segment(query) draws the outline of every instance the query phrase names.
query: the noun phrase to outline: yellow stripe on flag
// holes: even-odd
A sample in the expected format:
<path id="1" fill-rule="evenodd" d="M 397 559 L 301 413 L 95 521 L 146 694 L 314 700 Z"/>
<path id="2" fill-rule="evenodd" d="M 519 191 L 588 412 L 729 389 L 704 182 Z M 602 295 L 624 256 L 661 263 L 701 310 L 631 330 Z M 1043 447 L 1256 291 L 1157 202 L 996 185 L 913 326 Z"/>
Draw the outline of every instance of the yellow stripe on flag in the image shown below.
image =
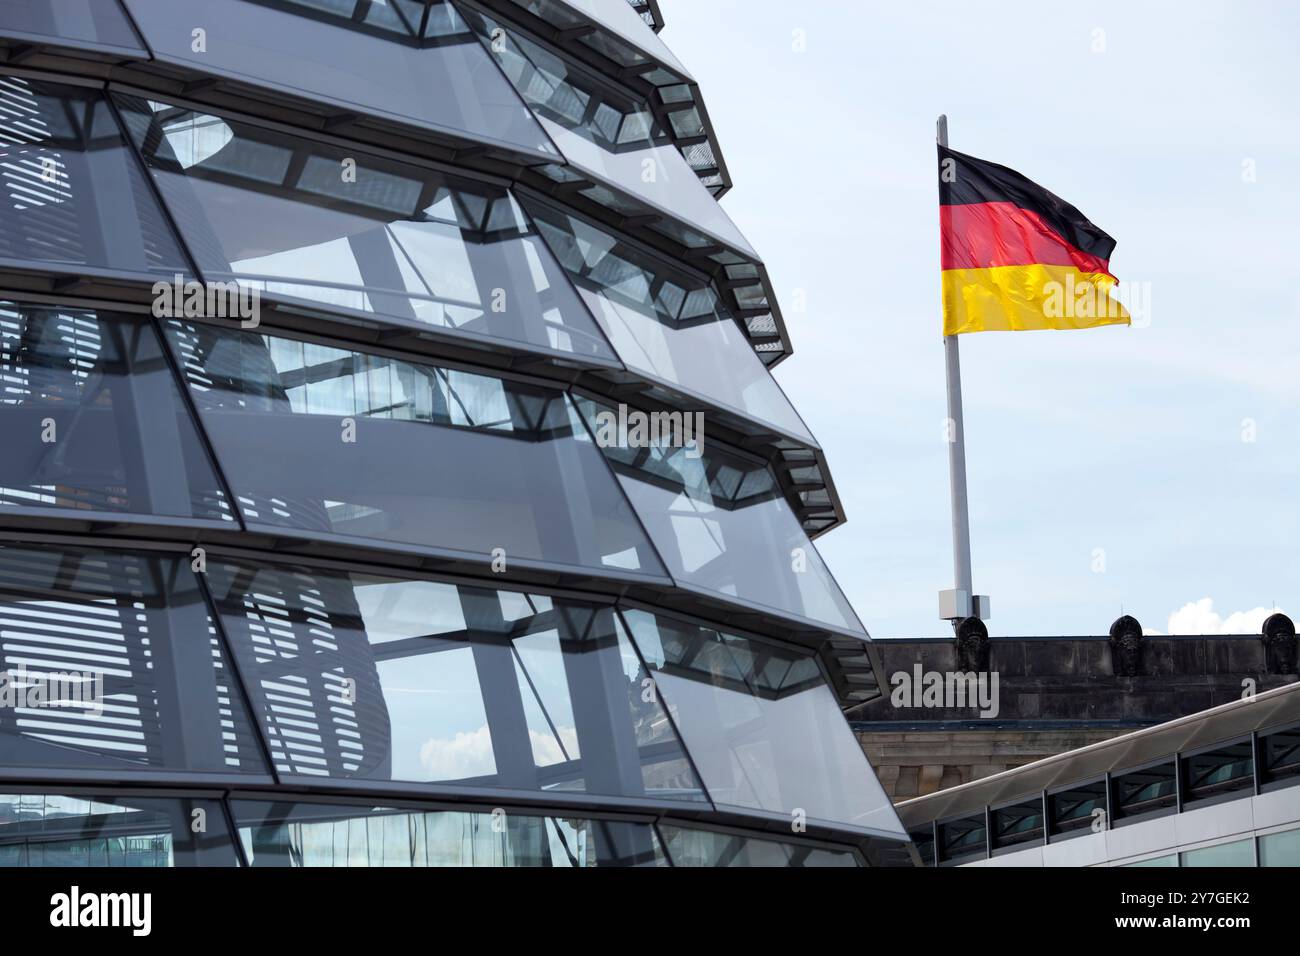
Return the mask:
<path id="1" fill-rule="evenodd" d="M 1109 274 L 1083 272 L 1071 266 L 1032 264 L 970 269 L 951 269 L 942 271 L 942 297 L 945 335 L 985 331 L 1007 331 L 1086 328 L 1117 324 L 1131 325 L 1130 313 L 1108 293 L 1117 281 Z"/>

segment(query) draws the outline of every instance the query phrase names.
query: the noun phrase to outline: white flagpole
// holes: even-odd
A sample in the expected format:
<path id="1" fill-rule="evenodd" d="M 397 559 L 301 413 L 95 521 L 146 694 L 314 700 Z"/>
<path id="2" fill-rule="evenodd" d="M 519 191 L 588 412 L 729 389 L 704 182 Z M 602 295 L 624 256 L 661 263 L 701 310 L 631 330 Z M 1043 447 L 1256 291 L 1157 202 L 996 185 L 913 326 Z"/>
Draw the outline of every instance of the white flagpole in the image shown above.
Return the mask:
<path id="1" fill-rule="evenodd" d="M 940 612 L 944 619 L 957 620 L 972 616 L 987 617 L 987 597 L 980 602 L 984 607 L 977 607 L 972 584 L 969 524 L 958 336 L 944 335 L 946 369 L 949 453 L 954 568 L 956 593 L 941 593 Z M 937 122 L 937 140 L 939 145 L 947 147 L 947 115 L 939 115 Z"/>

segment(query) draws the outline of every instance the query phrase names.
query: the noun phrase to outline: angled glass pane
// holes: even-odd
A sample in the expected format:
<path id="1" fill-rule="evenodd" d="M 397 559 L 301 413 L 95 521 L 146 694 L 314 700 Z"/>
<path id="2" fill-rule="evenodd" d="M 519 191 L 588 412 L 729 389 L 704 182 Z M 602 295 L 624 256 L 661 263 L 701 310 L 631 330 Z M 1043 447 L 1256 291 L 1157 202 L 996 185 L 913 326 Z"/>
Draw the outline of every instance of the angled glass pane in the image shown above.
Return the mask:
<path id="1" fill-rule="evenodd" d="M 190 271 L 141 170 L 131 154 L 105 98 L 96 90 L 0 74 L 0 261 L 8 264 L 39 263 L 83 272 L 104 271 L 116 274 L 158 276 Z"/>
<path id="2" fill-rule="evenodd" d="M 405 581 L 287 567 L 221 564 L 208 570 L 224 629 L 252 693 L 278 770 L 287 773 L 335 778 L 568 792 L 705 802 L 703 791 L 634 651 L 611 610 L 515 592 L 503 592 L 430 581 Z"/>
<path id="3" fill-rule="evenodd" d="M 536 115 L 572 131 L 609 152 L 634 151 L 673 142 L 645 102 L 614 86 L 593 71 L 577 64 L 525 34 L 474 8 L 466 7 L 465 19 L 496 59 L 519 94 Z"/>
<path id="4" fill-rule="evenodd" d="M 349 110 L 491 144 L 547 161 L 557 155 L 544 133 L 448 2 L 432 0 L 422 31 L 420 20 L 426 5 L 403 2 L 349 4 L 287 0 L 278 3 L 231 0 L 125 0 L 156 58 L 322 102 L 341 112 Z M 201 43 L 192 32 L 200 27 L 205 31 Z"/>
<path id="5" fill-rule="evenodd" d="M 118 100 L 126 121 L 206 280 L 232 280 L 277 299 L 384 318 L 415 329 L 432 329 L 610 363 L 616 360 L 583 303 L 507 189 L 450 178 L 419 167 L 354 153 L 248 124 L 124 96 Z"/>
<path id="6" fill-rule="evenodd" d="M 267 773 L 239 686 L 211 620 L 187 556 L 0 545 L 0 703 L 0 766 L 12 776 L 17 768 L 109 770 L 127 775 L 142 771 L 200 772 L 228 774 Z"/>
<path id="7" fill-rule="evenodd" d="M 642 412 L 626 409 L 620 411 L 580 396 L 575 400 L 676 585 L 694 589 L 834 630 L 862 637 L 866 632 L 800 524 L 767 464 L 728 450 L 702 435 L 698 441 L 681 442 L 682 433 L 623 425 Z"/>
<path id="8" fill-rule="evenodd" d="M 612 88 L 596 76 L 518 31 L 468 7 L 464 16 L 492 55 L 569 164 L 568 173 L 578 171 L 597 183 L 620 191 L 660 213 L 704 234 L 690 245 L 706 245 L 715 240 L 756 260 L 757 255 L 654 118 L 647 106 Z M 584 191 L 596 201 L 631 215 L 645 211 L 603 188 Z"/>
<path id="9" fill-rule="evenodd" d="M 69 509 L 229 521 L 235 520 L 174 378 L 153 325 L 147 318 L 0 301 L 0 444 L 0 512 L 9 507 Z"/>
<path id="10" fill-rule="evenodd" d="M 565 393 L 494 377 L 223 327 L 169 320 L 166 328 L 223 471 L 249 525 L 278 527 L 425 552 L 490 561 L 497 549 L 508 565 L 543 566 L 663 579 L 663 570 L 632 511 Z"/>
<path id="11" fill-rule="evenodd" d="M 300 802 L 236 800 L 231 804 L 247 860 L 254 867 L 566 867 L 666 866 L 668 862 L 650 825 L 597 820 L 464 811 L 431 811 Z"/>
<path id="12" fill-rule="evenodd" d="M 144 867 L 237 866 L 238 860 L 220 800 L 137 797 L 119 794 L 86 796 L 54 793 L 0 793 L 0 867 Z M 205 825 L 198 833 L 193 825 L 200 815 Z"/>
<path id="13" fill-rule="evenodd" d="M 765 812 L 793 820 L 799 815 L 834 826 L 861 828 L 906 838 L 891 804 L 848 725 L 811 652 L 748 638 L 636 609 L 626 609 L 622 614 L 715 804 Z"/>
<path id="14" fill-rule="evenodd" d="M 146 56 L 116 0 L 0 0 L 0 36 L 41 41 L 53 41 L 66 46 Z"/>
<path id="15" fill-rule="evenodd" d="M 582 28 L 590 20 L 600 25 L 604 30 L 580 36 L 582 42 L 623 66 L 635 66 L 652 59 L 675 72 L 676 77 L 661 68 L 654 72 L 664 77 L 648 74 L 649 81 L 659 85 L 668 82 L 680 82 L 691 77 L 668 47 L 625 0 L 515 0 L 516 3 L 547 22 L 563 29 Z"/>
<path id="16" fill-rule="evenodd" d="M 701 397 L 749 419 L 758 421 L 811 445 L 816 442 L 711 285 L 640 252 L 603 229 L 542 203 L 528 202 L 529 212 L 547 243 L 574 283 L 624 365 L 668 386 Z"/>
<path id="17" fill-rule="evenodd" d="M 735 834 L 680 827 L 660 823 L 657 828 L 663 839 L 673 866 L 682 867 L 855 867 L 860 865 L 854 853 L 763 839 Z"/>

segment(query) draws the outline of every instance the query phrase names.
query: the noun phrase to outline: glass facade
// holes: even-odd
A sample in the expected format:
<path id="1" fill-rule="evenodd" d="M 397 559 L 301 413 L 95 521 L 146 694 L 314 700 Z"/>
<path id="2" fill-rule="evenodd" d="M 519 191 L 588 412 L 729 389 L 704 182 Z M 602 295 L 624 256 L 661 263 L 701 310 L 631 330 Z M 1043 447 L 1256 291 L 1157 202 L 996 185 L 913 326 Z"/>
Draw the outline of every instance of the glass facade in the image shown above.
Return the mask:
<path id="1" fill-rule="evenodd" d="M 154 772 L 265 775 L 267 771 L 238 681 L 213 624 L 200 585 L 187 561 L 169 556 L 5 544 L 0 547 L 0 704 L 0 774 L 14 778 L 25 768 L 104 770 L 130 775 Z"/>
<path id="2" fill-rule="evenodd" d="M 0 180 L 0 866 L 509 867 L 860 866 L 908 839 L 842 713 L 862 698 L 865 631 L 807 536 L 841 519 L 819 447 L 763 362 L 788 344 L 756 255 L 711 194 L 728 186 L 694 82 L 626 0 L 383 0 L 0 0 Z M 604 414 L 627 414 L 630 394 L 676 423 L 708 419 L 681 447 L 667 433 L 611 434 Z"/>
<path id="3" fill-rule="evenodd" d="M 63 46 L 88 49 L 120 55 L 141 56 L 145 54 L 123 12 L 115 0 L 4 0 L 0 5 L 0 36 L 50 42 Z"/>
<path id="4" fill-rule="evenodd" d="M 793 513 L 769 467 L 706 440 L 695 445 L 674 444 L 663 438 L 638 443 L 624 442 L 617 432 L 618 412 L 587 398 L 577 402 L 662 559 L 678 586 L 691 587 L 849 634 L 866 635 L 862 626 Z"/>
<path id="5" fill-rule="evenodd" d="M 0 264 L 30 264 L 41 268 L 92 275 L 110 274 L 154 278 L 189 272 L 189 268 L 135 158 L 131 154 L 107 100 L 96 89 L 0 74 L 0 177 L 5 187 L 0 203 Z"/>
<path id="6" fill-rule="evenodd" d="M 706 798 L 690 763 L 612 609 L 558 601 L 540 595 L 478 589 L 426 581 L 391 581 L 284 568 L 224 565 L 209 570 L 216 603 L 253 697 L 279 770 L 291 774 L 528 790 L 562 791 L 700 802 Z"/>
<path id="7" fill-rule="evenodd" d="M 371 316 L 419 330 L 434 330 L 613 363 L 613 354 L 590 316 L 509 191 L 399 163 L 156 102 L 119 96 L 119 107 L 205 278 L 214 281 L 232 279 L 267 296 Z"/>
<path id="8" fill-rule="evenodd" d="M 387 544 L 412 550 L 452 552 L 488 560 L 496 553 L 506 562 L 525 562 L 663 579 L 661 566 L 565 393 L 495 377 L 223 327 L 171 320 L 166 327 L 206 429 L 248 525 Z M 314 463 L 310 468 L 284 468 L 283 454 Z"/>
<path id="9" fill-rule="evenodd" d="M 537 202 L 527 206 L 544 238 L 569 275 L 624 364 L 669 387 L 699 397 L 752 420 L 759 421 L 809 444 L 815 444 L 812 436 L 721 301 L 712 284 L 639 251 L 589 221 Z"/>
<path id="10" fill-rule="evenodd" d="M 172 799 L 111 795 L 79 796 L 51 793 L 0 793 L 0 867 L 123 867 L 234 866 L 239 863 L 228 832 L 221 803 L 212 799 Z"/>
<path id="11" fill-rule="evenodd" d="M 843 717 L 812 654 L 630 608 L 623 615 L 715 803 L 792 819 L 816 820 L 855 828 L 891 830 L 894 824 L 893 810 L 854 736 L 845 728 Z"/>
<path id="12" fill-rule="evenodd" d="M 555 148 L 449 2 L 418 3 L 405 0 L 370 5 L 359 22 L 352 17 L 355 4 L 286 0 L 282 3 L 235 0 L 125 0 L 128 7 L 157 59 L 325 103 L 333 110 L 391 119 L 517 151 L 539 162 L 559 158 Z"/>
<path id="13" fill-rule="evenodd" d="M 662 866 L 669 865 L 653 828 L 644 824 L 486 812 L 441 811 L 423 812 L 386 808 L 240 800 L 233 805 L 244 853 L 251 866 L 309 867 L 553 867 Z"/>
<path id="14" fill-rule="evenodd" d="M 170 368 L 153 324 L 141 317 L 0 302 L 0 432 L 4 436 L 6 453 L 0 460 L 0 506 L 182 517 L 215 521 L 234 521 L 230 507 Z"/>

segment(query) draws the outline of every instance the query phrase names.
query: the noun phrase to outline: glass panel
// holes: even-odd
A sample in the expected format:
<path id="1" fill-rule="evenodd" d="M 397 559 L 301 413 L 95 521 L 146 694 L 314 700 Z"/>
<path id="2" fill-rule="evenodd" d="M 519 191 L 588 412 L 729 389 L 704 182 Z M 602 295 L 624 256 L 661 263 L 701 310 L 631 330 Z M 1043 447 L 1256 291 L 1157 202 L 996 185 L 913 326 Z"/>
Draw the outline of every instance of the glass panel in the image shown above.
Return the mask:
<path id="1" fill-rule="evenodd" d="M 448 1 L 435 0 L 430 5 L 427 39 L 416 39 L 415 5 L 404 3 L 380 12 L 372 2 L 363 23 L 352 20 L 354 5 L 295 2 L 291 0 L 277 6 L 260 3 L 226 3 L 216 17 L 209 0 L 125 0 L 157 58 L 309 98 L 341 110 L 347 109 L 498 145 L 543 159 L 553 159 L 557 152 Z M 201 49 L 192 31 L 201 26 L 205 32 Z"/>
<path id="2" fill-rule="evenodd" d="M 1184 800 L 1189 801 L 1203 799 L 1246 789 L 1254 790 L 1253 741 L 1247 740 L 1211 752 L 1185 757 L 1183 763 L 1187 792 Z"/>
<path id="3" fill-rule="evenodd" d="M 991 810 L 991 816 L 994 830 L 993 837 L 993 848 L 1000 848 L 1030 844 L 1042 844 L 1044 835 L 1042 803 L 1041 799 L 1035 799 L 1015 805 Z"/>
<path id="4" fill-rule="evenodd" d="M 632 66 L 646 61 L 647 55 L 677 73 L 675 77 L 666 77 L 656 83 L 679 83 L 690 76 L 660 37 L 652 31 L 625 0 L 514 0 L 521 6 L 550 23 L 564 27 L 579 26 L 590 20 L 604 27 L 609 33 L 602 31 L 581 38 L 584 43 L 623 66 Z"/>
<path id="5" fill-rule="evenodd" d="M 776 613 L 856 635 L 866 635 L 862 626 L 799 523 L 767 466 L 709 444 L 701 454 L 700 444 L 663 437 L 670 429 L 659 426 L 657 439 L 646 428 L 620 427 L 619 412 L 581 397 L 577 403 L 620 480 L 624 490 L 678 586 L 687 586 L 720 595 L 726 600 L 768 608 Z"/>
<path id="6" fill-rule="evenodd" d="M 1160 810 L 1175 808 L 1177 799 L 1175 763 L 1171 761 L 1151 767 L 1118 774 L 1113 777 L 1116 804 L 1115 813 L 1117 818 L 1132 817 Z"/>
<path id="7" fill-rule="evenodd" d="M 122 112 L 206 279 L 231 279 L 274 298 L 388 318 L 413 328 L 443 330 L 613 363 L 614 356 L 583 304 L 510 193 L 503 188 L 455 180 L 422 168 L 353 153 L 254 126 L 159 103 L 121 97 Z"/>
<path id="8" fill-rule="evenodd" d="M 228 638 L 255 697 L 277 767 L 284 772 L 339 778 L 436 783 L 704 801 L 704 794 L 641 665 L 610 609 L 555 601 L 541 596 L 478 589 L 428 581 L 398 581 L 287 568 L 222 565 L 209 567 L 209 577 Z"/>
<path id="9" fill-rule="evenodd" d="M 1176 868 L 1180 865 L 1177 853 L 1172 855 L 1158 857 L 1122 865 L 1126 868 L 1132 867 L 1143 868 L 1147 867 L 1166 868 L 1172 867 Z"/>
<path id="10" fill-rule="evenodd" d="M 116 0 L 0 0 L 0 35 L 17 38 L 54 39 L 65 45 L 107 50 L 114 53 L 125 51 L 136 54 L 144 53 Z"/>
<path id="11" fill-rule="evenodd" d="M 1182 852 L 1181 859 L 1181 867 L 1255 867 L 1255 848 L 1253 838 L 1236 842 Z"/>
<path id="12" fill-rule="evenodd" d="M 714 803 L 767 812 L 791 819 L 798 814 L 834 825 L 874 829 L 906 837 L 891 806 L 810 652 L 766 643 L 630 608 L 623 616 Z"/>
<path id="13" fill-rule="evenodd" d="M 72 509 L 235 521 L 178 388 L 152 323 L 139 317 L 0 302 L 0 439 L 6 452 L 0 458 L 0 506 Z"/>
<path id="14" fill-rule="evenodd" d="M 941 862 L 987 858 L 986 825 L 984 814 L 981 811 L 978 815 L 940 823 L 937 827 Z"/>
<path id="15" fill-rule="evenodd" d="M 0 794 L 0 867 L 129 867 L 234 866 L 239 864 L 227 827 L 221 803 L 215 800 L 142 798 L 114 795 L 76 796 L 53 794 Z M 202 832 L 195 832 L 195 823 L 202 819 Z"/>
<path id="16" fill-rule="evenodd" d="M 934 855 L 935 850 L 934 843 L 934 832 L 928 827 L 923 831 L 909 833 L 909 837 L 915 846 L 923 866 L 935 866 Z"/>
<path id="17" fill-rule="evenodd" d="M 239 686 L 211 621 L 199 586 L 186 557 L 4 545 L 0 550 L 0 701 L 0 767 L 74 768 L 128 772 L 152 770 L 240 773 L 266 773 Z"/>
<path id="18" fill-rule="evenodd" d="M 698 249 L 717 242 L 755 260 L 758 255 L 737 227 L 675 147 L 663 145 L 625 152 L 609 152 L 577 133 L 541 115 L 539 122 L 573 168 L 636 199 L 633 205 L 602 189 L 587 189 L 582 192 L 599 203 L 624 214 L 642 215 L 648 208 L 664 215 L 667 221 L 656 224 L 656 229 L 685 246 Z"/>
<path id="19" fill-rule="evenodd" d="M 1104 821 L 1107 804 L 1105 781 L 1097 781 L 1049 795 L 1048 802 L 1051 815 L 1051 834 L 1056 835 L 1089 833 L 1096 818 Z"/>
<path id="20" fill-rule="evenodd" d="M 475 9 L 466 7 L 465 17 L 527 105 L 539 116 L 568 130 L 612 153 L 641 150 L 671 141 L 647 105 L 613 88 L 596 74 L 581 67 L 512 28 Z"/>
<path id="21" fill-rule="evenodd" d="M 232 329 L 171 320 L 166 326 L 227 479 L 249 524 L 282 527 L 440 554 L 450 552 L 487 560 L 497 548 L 505 561 L 590 569 L 661 578 L 663 570 L 614 480 L 564 393 L 486 376 Z"/>
<path id="22" fill-rule="evenodd" d="M 1265 867 L 1300 867 L 1300 828 L 1267 835 L 1259 837 L 1259 865 Z"/>
<path id="23" fill-rule="evenodd" d="M 0 259 L 124 273 L 172 276 L 189 270 L 142 173 L 126 145 L 106 100 L 95 90 L 0 74 Z"/>
<path id="24" fill-rule="evenodd" d="M 421 811 L 390 808 L 240 800 L 232 804 L 244 851 L 252 866 L 311 867 L 561 867 L 666 866 L 667 862 L 650 825 L 593 820 L 462 811 Z"/>
<path id="25" fill-rule="evenodd" d="M 552 251 L 568 273 L 624 364 L 668 385 L 705 398 L 744 417 L 760 421 L 811 445 L 816 442 L 709 283 L 682 273 L 635 250 L 611 234 L 587 222 L 538 203 L 528 203 L 529 211 Z"/>
<path id="26" fill-rule="evenodd" d="M 745 836 L 672 826 L 661 823 L 658 827 L 673 865 L 680 867 L 855 867 L 860 864 L 852 853 L 794 844 L 790 844 Z"/>
<path id="27" fill-rule="evenodd" d="M 1274 782 L 1280 780 L 1291 780 L 1300 774 L 1300 727 L 1292 727 L 1259 736 L 1262 765 L 1262 777 L 1265 782 Z"/>

